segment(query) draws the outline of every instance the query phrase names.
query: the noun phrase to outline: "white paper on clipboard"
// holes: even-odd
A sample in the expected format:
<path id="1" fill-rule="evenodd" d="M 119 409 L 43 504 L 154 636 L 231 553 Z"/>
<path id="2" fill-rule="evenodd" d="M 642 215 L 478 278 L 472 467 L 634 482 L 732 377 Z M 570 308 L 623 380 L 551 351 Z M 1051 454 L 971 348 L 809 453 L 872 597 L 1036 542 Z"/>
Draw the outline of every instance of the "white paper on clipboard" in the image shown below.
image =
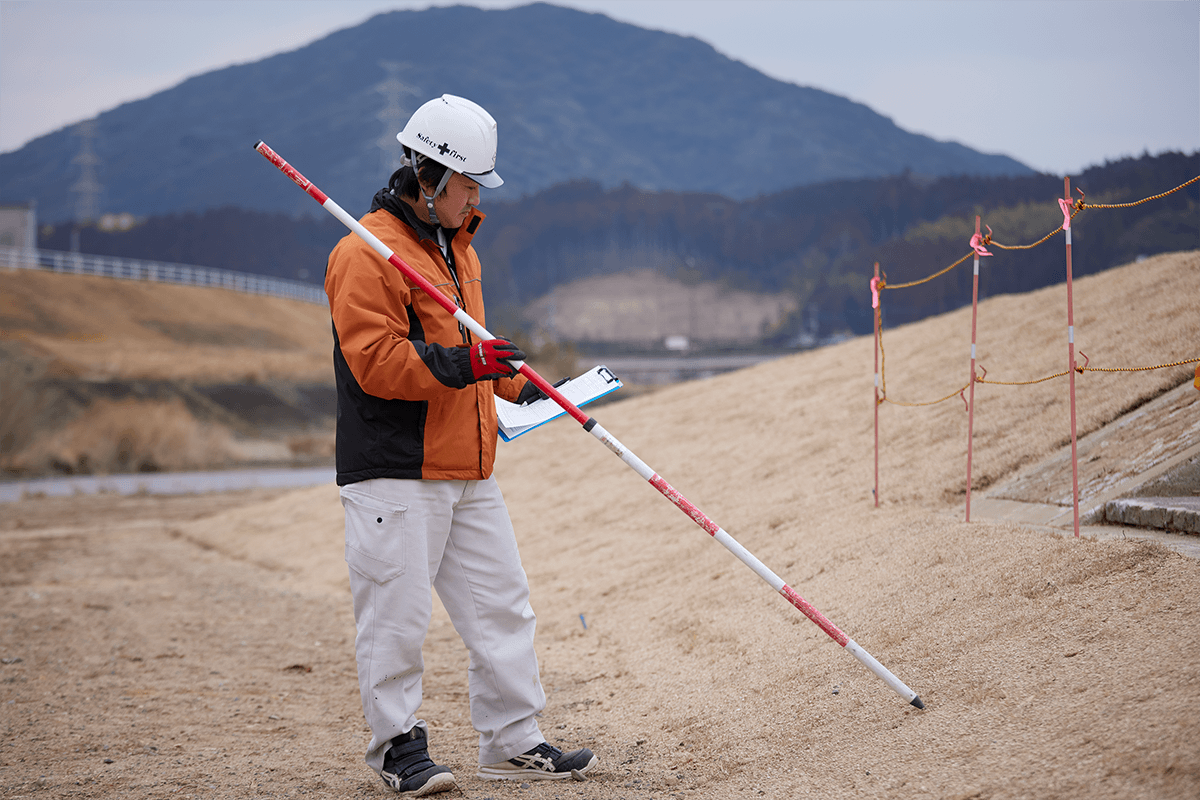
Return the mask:
<path id="1" fill-rule="evenodd" d="M 509 402 L 497 396 L 495 400 L 499 419 L 499 434 L 506 441 L 511 441 L 518 436 L 564 414 L 565 410 L 549 397 L 522 406 Z M 577 407 L 581 407 L 619 388 L 623 385 L 611 370 L 602 364 L 556 388 Z"/>

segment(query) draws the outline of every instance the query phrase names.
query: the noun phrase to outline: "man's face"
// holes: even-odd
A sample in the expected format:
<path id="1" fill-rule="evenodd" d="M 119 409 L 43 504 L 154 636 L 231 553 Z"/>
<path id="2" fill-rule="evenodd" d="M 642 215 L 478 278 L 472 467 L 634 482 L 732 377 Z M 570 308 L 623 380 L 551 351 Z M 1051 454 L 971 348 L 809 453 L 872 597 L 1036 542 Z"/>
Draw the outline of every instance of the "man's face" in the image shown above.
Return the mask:
<path id="1" fill-rule="evenodd" d="M 465 221 L 479 201 L 479 183 L 459 173 L 453 173 L 442 194 L 435 198 L 434 205 L 440 224 L 446 228 L 459 228 Z"/>

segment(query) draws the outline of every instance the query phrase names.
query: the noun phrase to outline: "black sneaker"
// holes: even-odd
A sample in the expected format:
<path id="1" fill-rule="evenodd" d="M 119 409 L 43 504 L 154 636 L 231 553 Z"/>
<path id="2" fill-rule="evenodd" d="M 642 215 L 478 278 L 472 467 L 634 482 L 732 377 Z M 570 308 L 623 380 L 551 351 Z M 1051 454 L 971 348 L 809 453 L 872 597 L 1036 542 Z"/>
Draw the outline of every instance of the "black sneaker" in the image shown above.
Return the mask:
<path id="1" fill-rule="evenodd" d="M 523 780 L 562 779 L 574 777 L 582 781 L 583 775 L 598 763 L 598 758 L 588 749 L 584 748 L 566 753 L 545 742 L 521 755 L 504 762 L 481 766 L 476 776 L 486 780 Z"/>
<path id="2" fill-rule="evenodd" d="M 406 733 L 393 739 L 385 756 L 381 776 L 386 785 L 402 794 L 418 797 L 450 790 L 456 785 L 453 775 L 447 767 L 437 765 L 429 758 L 425 730 L 418 726 Z"/>

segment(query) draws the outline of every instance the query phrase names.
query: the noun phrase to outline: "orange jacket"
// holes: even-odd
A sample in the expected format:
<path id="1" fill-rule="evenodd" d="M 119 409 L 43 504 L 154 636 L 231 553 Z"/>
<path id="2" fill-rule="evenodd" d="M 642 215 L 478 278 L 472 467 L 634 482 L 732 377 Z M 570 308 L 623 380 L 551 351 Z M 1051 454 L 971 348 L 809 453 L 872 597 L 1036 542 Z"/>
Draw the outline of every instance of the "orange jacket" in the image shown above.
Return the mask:
<path id="1" fill-rule="evenodd" d="M 477 338 L 420 289 L 412 288 L 401 272 L 352 232 L 336 245 L 329 258 L 325 282 L 333 322 L 335 375 L 338 392 L 336 456 L 338 485 L 380 477 L 441 480 L 484 480 L 493 472 L 497 434 L 497 420 L 493 392 L 514 401 L 527 380 L 523 376 L 473 383 L 466 346 Z M 465 309 L 478 323 L 485 325 L 480 262 L 470 242 L 484 216 L 475 210 L 450 241 L 456 269 L 452 272 L 437 244 L 386 209 L 369 212 L 360 221 L 404 261 Z"/>

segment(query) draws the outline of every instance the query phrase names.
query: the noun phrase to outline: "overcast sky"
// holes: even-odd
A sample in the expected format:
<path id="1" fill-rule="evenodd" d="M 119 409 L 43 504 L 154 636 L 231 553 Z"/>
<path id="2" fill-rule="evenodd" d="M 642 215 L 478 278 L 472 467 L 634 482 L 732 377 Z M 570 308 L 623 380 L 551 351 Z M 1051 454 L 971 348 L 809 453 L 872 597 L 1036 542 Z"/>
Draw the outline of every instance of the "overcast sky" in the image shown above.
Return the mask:
<path id="1" fill-rule="evenodd" d="M 889 0 L 558 0 L 555 4 L 604 13 L 623 22 L 701 38 L 722 53 L 781 80 L 814 87 L 860 101 L 910 131 L 957 142 L 984 152 L 1007 154 L 1036 169 L 1055 174 L 1071 174 L 1103 161 L 1148 152 L 1200 150 L 1200 0 Z M 385 10 L 453 4 L 445 2 L 390 0 L 0 0 L 0 152 L 14 151 L 33 138 L 167 88 L 197 74 L 294 49 Z M 462 4 L 499 9 L 525 4 L 511 1 L 465 0 Z"/>

